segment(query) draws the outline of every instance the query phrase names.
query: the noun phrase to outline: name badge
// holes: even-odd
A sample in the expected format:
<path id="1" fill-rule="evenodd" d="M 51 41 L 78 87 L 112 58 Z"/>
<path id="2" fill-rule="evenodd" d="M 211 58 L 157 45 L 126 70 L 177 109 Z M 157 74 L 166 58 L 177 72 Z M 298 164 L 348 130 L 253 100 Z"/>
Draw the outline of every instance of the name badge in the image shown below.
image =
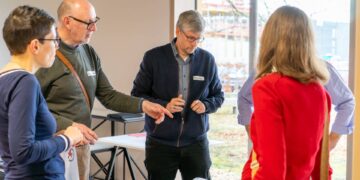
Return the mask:
<path id="1" fill-rule="evenodd" d="M 87 71 L 87 75 L 90 76 L 95 76 L 96 74 L 96 72 L 94 71 Z"/>
<path id="2" fill-rule="evenodd" d="M 193 80 L 196 81 L 204 81 L 204 76 L 193 76 Z"/>

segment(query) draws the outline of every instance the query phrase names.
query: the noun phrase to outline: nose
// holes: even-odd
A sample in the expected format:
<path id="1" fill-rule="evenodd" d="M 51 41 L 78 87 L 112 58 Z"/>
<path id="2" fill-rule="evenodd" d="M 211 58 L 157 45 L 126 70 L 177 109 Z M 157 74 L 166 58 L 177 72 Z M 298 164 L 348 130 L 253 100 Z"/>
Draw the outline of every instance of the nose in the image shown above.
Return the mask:
<path id="1" fill-rule="evenodd" d="M 97 25 L 98 24 L 94 23 L 89 30 L 94 32 L 97 31 Z"/>

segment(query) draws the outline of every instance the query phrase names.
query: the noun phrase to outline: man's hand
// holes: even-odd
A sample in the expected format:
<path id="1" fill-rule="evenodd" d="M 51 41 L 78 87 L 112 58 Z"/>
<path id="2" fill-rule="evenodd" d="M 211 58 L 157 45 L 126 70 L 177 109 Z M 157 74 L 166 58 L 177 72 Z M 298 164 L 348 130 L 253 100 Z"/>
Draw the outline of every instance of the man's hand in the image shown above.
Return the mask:
<path id="1" fill-rule="evenodd" d="M 200 114 L 205 113 L 206 109 L 205 105 L 199 100 L 195 100 L 191 105 L 191 109 L 197 113 L 198 114 Z"/>
<path id="2" fill-rule="evenodd" d="M 170 102 L 166 105 L 166 109 L 172 113 L 180 112 L 183 111 L 184 105 L 185 107 L 185 102 L 182 98 L 182 95 L 177 96 L 179 97 L 173 98 L 172 98 Z"/>
<path id="3" fill-rule="evenodd" d="M 334 132 L 331 132 L 329 136 L 329 145 L 330 151 L 333 150 L 340 139 L 341 137 L 341 135 Z"/>
<path id="4" fill-rule="evenodd" d="M 65 136 L 66 135 L 70 140 L 70 145 L 68 146 L 72 146 L 77 144 L 81 142 L 82 141 L 84 137 L 82 133 L 78 128 L 73 126 L 68 126 L 66 130 L 63 130 Z"/>
<path id="5" fill-rule="evenodd" d="M 165 114 L 171 118 L 173 118 L 173 115 L 166 109 L 162 106 L 158 104 L 150 102 L 151 101 L 144 100 L 142 104 L 142 108 L 144 113 L 145 113 L 154 119 L 155 119 L 155 123 L 160 124 L 164 119 L 165 118 Z"/>
<path id="6" fill-rule="evenodd" d="M 79 123 L 75 123 L 75 122 L 71 125 L 78 128 L 82 133 L 84 137 L 82 141 L 79 145 L 88 144 L 94 144 L 98 138 L 98 137 L 95 132 L 91 130 L 91 129 L 84 125 Z"/>

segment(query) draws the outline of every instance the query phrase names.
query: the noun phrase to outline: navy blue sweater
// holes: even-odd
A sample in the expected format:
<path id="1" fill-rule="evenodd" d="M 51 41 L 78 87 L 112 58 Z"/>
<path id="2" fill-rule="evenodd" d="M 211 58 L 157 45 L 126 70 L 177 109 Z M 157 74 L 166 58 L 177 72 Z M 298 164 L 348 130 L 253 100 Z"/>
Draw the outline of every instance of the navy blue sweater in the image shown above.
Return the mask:
<path id="1" fill-rule="evenodd" d="M 65 140 L 58 136 L 53 136 L 56 129 L 56 123 L 54 118 L 48 109 L 45 101 L 41 93 L 39 84 L 35 76 L 24 71 L 18 71 L 0 76 L 0 154 L 5 166 L 5 179 L 19 179 L 23 180 L 30 179 L 53 179 L 60 180 L 64 179 L 64 165 L 63 161 L 59 155 L 65 148 Z"/>
<path id="2" fill-rule="evenodd" d="M 214 112 L 220 107 L 224 100 L 224 95 L 222 91 L 222 87 L 218 76 L 217 69 L 214 58 L 210 53 L 198 47 L 190 58 L 190 75 L 188 95 L 183 115 L 180 113 L 174 113 L 174 119 L 166 118 L 161 124 L 156 125 L 151 117 L 146 116 L 145 127 L 147 137 L 167 145 L 180 147 L 188 145 L 205 138 L 209 127 L 208 113 Z M 131 94 L 160 104 L 165 107 L 173 97 L 178 97 L 179 87 L 179 68 L 170 44 L 169 44 L 149 50 L 145 54 L 138 73 L 133 83 L 133 88 Z M 198 114 L 191 110 L 190 106 L 193 101 L 198 99 L 206 105 L 206 112 L 202 114 Z"/>

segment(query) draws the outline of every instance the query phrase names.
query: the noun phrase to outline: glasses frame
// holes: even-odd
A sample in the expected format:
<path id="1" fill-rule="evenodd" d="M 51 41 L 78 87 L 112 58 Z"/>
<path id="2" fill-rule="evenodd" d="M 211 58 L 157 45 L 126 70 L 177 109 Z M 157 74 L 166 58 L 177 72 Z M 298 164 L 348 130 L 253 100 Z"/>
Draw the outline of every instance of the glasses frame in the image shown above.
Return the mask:
<path id="1" fill-rule="evenodd" d="M 95 25 L 100 19 L 100 17 L 96 17 L 96 20 L 94 21 L 87 22 L 80 19 L 76 18 L 72 16 L 67 16 L 70 18 L 76 21 L 84 24 L 87 25 L 87 30 L 88 30 L 92 29 Z"/>
<path id="2" fill-rule="evenodd" d="M 37 40 L 41 41 L 45 41 L 45 40 L 49 41 L 53 41 L 56 45 L 59 45 L 61 41 L 61 39 L 59 38 L 40 38 Z"/>
<path id="3" fill-rule="evenodd" d="M 200 43 L 204 41 L 205 39 L 206 38 L 202 36 L 198 38 L 196 38 L 189 36 L 181 29 L 180 30 L 184 36 L 185 36 L 187 41 L 193 43 L 193 42 Z"/>

